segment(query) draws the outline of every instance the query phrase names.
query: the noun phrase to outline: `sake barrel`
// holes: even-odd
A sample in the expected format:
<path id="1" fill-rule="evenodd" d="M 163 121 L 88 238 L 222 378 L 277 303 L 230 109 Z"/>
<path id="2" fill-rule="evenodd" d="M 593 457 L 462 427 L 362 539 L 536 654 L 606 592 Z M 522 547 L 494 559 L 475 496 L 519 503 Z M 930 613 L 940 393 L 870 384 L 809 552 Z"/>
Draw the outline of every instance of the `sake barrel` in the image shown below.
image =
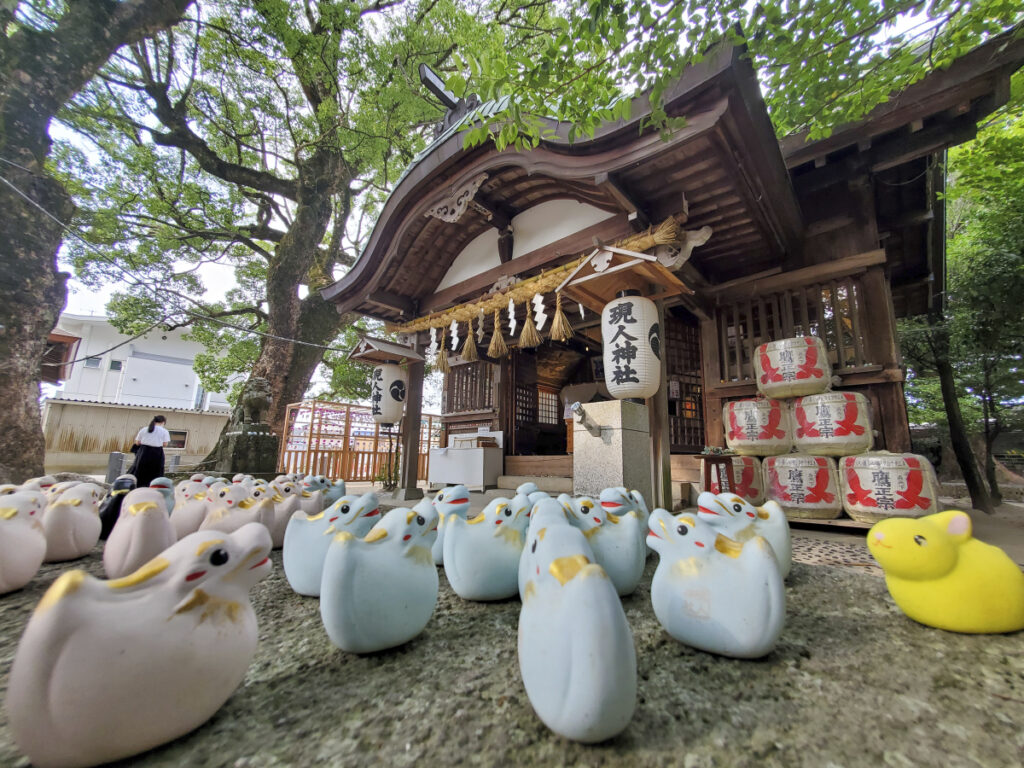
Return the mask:
<path id="1" fill-rule="evenodd" d="M 852 392 L 829 392 L 822 394 L 799 397 L 793 403 L 794 445 L 799 452 L 817 455 L 845 456 L 862 453 L 871 449 L 873 440 L 869 402 L 863 394 Z"/>
<path id="2" fill-rule="evenodd" d="M 776 398 L 787 398 L 825 392 L 831 385 L 831 370 L 826 347 L 820 338 L 813 336 L 805 336 L 769 342 L 758 346 L 755 358 L 755 373 L 759 392 L 767 397 Z"/>
<path id="3" fill-rule="evenodd" d="M 937 500 L 939 487 L 933 466 L 921 455 L 878 452 L 840 458 L 840 469 L 843 507 L 852 519 L 872 523 L 892 516 L 917 517 L 940 512 Z"/>
<path id="4" fill-rule="evenodd" d="M 788 519 L 833 519 L 839 517 L 842 511 L 838 473 L 834 460 L 829 457 L 793 454 L 766 458 L 763 462 L 764 487 L 767 499 L 776 501 L 785 512 Z"/>
<path id="5" fill-rule="evenodd" d="M 723 423 L 725 427 L 728 448 L 741 455 L 760 456 L 778 455 L 790 452 L 792 445 L 792 436 L 791 416 L 789 405 L 781 401 L 769 399 L 750 399 L 728 402 L 723 407 Z"/>
<path id="6" fill-rule="evenodd" d="M 745 499 L 754 505 L 759 506 L 765 502 L 765 496 L 761 462 L 759 458 L 751 456 L 733 456 L 731 460 L 733 476 L 733 487 L 730 491 Z M 711 493 L 718 494 L 723 492 L 716 474 L 712 473 L 712 479 L 709 484 Z"/>

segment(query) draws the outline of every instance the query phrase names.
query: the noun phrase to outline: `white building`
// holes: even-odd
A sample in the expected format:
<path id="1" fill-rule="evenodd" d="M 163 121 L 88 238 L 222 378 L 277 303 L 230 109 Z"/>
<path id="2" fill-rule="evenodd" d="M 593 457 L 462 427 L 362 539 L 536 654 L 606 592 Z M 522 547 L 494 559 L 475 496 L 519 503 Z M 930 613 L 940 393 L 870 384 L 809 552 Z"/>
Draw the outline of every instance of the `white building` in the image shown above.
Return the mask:
<path id="1" fill-rule="evenodd" d="M 205 392 L 193 368 L 195 355 L 203 349 L 202 344 L 184 339 L 185 329 L 166 331 L 158 327 L 141 337 L 132 341 L 113 327 L 106 317 L 65 314 L 61 314 L 55 334 L 80 339 L 72 357 L 78 361 L 63 370 L 64 381 L 57 396 L 62 399 L 204 411 L 222 411 L 231 408 L 223 394 Z"/>

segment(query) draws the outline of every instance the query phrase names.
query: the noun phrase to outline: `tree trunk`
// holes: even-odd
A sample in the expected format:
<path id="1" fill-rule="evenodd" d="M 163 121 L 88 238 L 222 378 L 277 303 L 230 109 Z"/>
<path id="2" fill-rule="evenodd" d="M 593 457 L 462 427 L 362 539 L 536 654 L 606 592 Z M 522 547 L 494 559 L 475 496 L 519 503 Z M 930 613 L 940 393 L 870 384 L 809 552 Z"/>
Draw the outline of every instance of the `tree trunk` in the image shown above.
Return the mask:
<path id="1" fill-rule="evenodd" d="M 284 440 L 286 405 L 302 399 L 316 368 L 323 359 L 324 349 L 337 335 L 344 322 L 332 304 L 323 300 L 314 284 L 305 299 L 298 299 L 297 286 L 308 281 L 308 276 L 315 263 L 332 214 L 332 194 L 348 181 L 343 176 L 338 153 L 322 149 L 301 167 L 296 209 L 294 219 L 285 236 L 278 244 L 268 270 L 267 285 L 268 324 L 260 354 L 250 373 L 250 377 L 263 377 L 270 383 L 271 401 L 266 418 L 271 430 Z M 229 419 L 214 448 L 200 466 L 214 466 L 225 453 L 228 441 L 227 434 L 235 428 L 235 419 Z M 292 340 L 310 342 L 302 345 Z"/>
<path id="2" fill-rule="evenodd" d="M 993 451 L 994 443 L 1001 430 L 991 392 L 991 385 L 990 372 L 986 366 L 984 379 L 983 406 L 985 454 L 985 474 L 993 504 L 997 505 L 1002 502 L 1002 495 L 999 488 Z"/>
<path id="3" fill-rule="evenodd" d="M 994 511 L 990 497 L 979 472 L 976 459 L 968 439 L 958 401 L 953 370 L 949 358 L 949 346 L 948 331 L 934 324 L 935 318 L 929 317 L 929 323 L 932 327 L 932 347 L 934 355 L 934 361 L 939 380 L 950 431 L 951 444 L 974 507 L 990 514 Z"/>
<path id="4" fill-rule="evenodd" d="M 94 2 L 69 3 L 53 29 L 35 30 L 15 24 L 5 17 L 6 35 L 0 35 L 0 156 L 5 160 L 0 166 L 0 243 L 0 396 L 4 405 L 0 412 L 0 482 L 19 482 L 43 472 L 44 446 L 39 407 L 41 365 L 48 338 L 65 304 L 67 274 L 57 271 L 56 255 L 63 236 L 61 222 L 68 223 L 75 209 L 64 187 L 44 171 L 50 148 L 48 125 L 59 108 L 89 81 L 118 47 L 176 23 L 192 0 L 98 0 Z"/>
<path id="5" fill-rule="evenodd" d="M 0 412 L 0 482 L 20 482 L 43 473 L 44 447 L 40 414 L 40 372 L 49 332 L 54 328 L 65 303 L 67 274 L 56 271 L 56 254 L 62 239 L 62 228 L 5 184 L 0 184 L 0 239 L 4 244 L 4 255 L 0 262 L 0 361 L 0 400 L 4 405 Z M 73 213 L 73 206 L 63 187 L 51 178 L 7 166 L 2 175 L 41 206 L 64 221 Z M 25 168 L 31 167 L 32 160 L 22 157 Z"/>

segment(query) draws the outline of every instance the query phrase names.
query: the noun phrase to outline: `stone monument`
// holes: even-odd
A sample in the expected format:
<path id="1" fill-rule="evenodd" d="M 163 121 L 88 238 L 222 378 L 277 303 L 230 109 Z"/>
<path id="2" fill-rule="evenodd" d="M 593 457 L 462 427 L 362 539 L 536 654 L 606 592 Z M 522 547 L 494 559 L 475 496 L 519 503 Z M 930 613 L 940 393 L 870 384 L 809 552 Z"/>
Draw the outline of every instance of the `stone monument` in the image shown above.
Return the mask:
<path id="1" fill-rule="evenodd" d="M 262 420 L 270 406 L 271 394 L 269 381 L 261 377 L 251 377 L 245 384 L 226 428 L 214 450 L 203 463 L 210 470 L 228 476 L 240 472 L 256 476 L 275 475 L 278 457 L 279 437 L 271 432 L 270 425 Z"/>
<path id="2" fill-rule="evenodd" d="M 640 492 L 649 505 L 652 501 L 652 472 L 648 410 L 645 405 L 625 400 L 615 400 L 574 406 L 573 443 L 573 490 L 576 495 L 598 496 L 601 490 L 608 487 L 621 486 Z"/>

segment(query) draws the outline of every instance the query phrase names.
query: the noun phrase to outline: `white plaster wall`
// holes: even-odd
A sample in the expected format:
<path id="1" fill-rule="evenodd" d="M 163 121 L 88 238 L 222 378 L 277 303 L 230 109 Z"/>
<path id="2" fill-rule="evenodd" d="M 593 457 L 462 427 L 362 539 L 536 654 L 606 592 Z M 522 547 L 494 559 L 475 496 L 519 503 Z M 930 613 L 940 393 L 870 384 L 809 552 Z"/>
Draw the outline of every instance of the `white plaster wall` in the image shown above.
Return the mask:
<path id="1" fill-rule="evenodd" d="M 517 258 L 615 215 L 592 206 L 571 200 L 555 200 L 530 208 L 512 219 L 513 236 L 513 259 Z M 457 257 L 438 285 L 437 290 L 448 288 L 485 271 L 500 265 L 497 248 L 498 234 L 496 229 L 492 228 L 470 242 Z"/>
<path id="2" fill-rule="evenodd" d="M 109 351 L 112 347 L 130 338 L 118 332 L 105 318 L 63 314 L 58 324 L 58 329 L 81 338 L 75 358 L 84 360 L 74 364 L 59 394 L 64 397 L 113 403 L 134 404 L 157 407 L 195 409 L 200 382 L 192 367 L 195 355 L 203 349 L 201 344 L 183 339 L 184 329 L 169 331 L 155 329 L 144 336 Z M 100 356 L 100 368 L 86 368 L 84 357 Z M 216 393 L 208 399 L 215 405 L 226 402 L 222 395 Z M 121 371 L 110 370 L 111 361 L 121 361 Z"/>

